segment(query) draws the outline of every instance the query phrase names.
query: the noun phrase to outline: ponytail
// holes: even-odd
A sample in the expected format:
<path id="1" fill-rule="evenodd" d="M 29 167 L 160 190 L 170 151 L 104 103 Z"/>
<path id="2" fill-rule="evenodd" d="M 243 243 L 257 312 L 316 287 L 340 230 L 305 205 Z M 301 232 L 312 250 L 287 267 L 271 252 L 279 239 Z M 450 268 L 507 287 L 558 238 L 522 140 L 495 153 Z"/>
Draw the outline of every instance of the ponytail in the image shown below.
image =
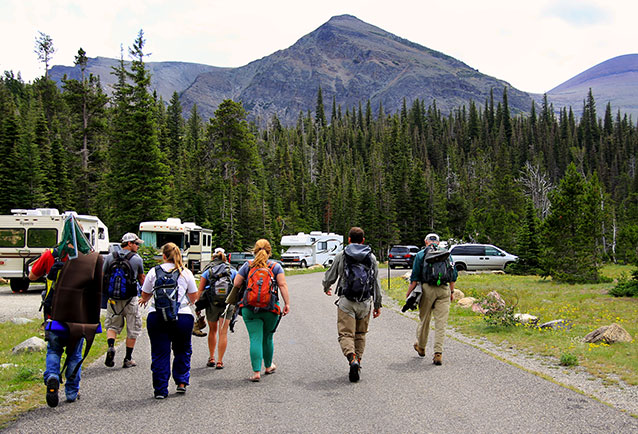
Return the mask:
<path id="1" fill-rule="evenodd" d="M 269 242 L 265 239 L 259 239 L 255 244 L 253 250 L 253 254 L 256 256 L 251 265 L 251 268 L 263 268 L 267 267 L 267 261 L 271 254 L 271 246 Z"/>
<path id="2" fill-rule="evenodd" d="M 219 260 L 224 263 L 227 262 L 226 256 L 225 253 L 220 251 L 220 252 L 215 253 L 212 258 L 214 260 Z"/>
<path id="3" fill-rule="evenodd" d="M 168 261 L 173 263 L 179 271 L 181 275 L 181 273 L 185 268 L 183 263 L 181 251 L 177 245 L 171 242 L 169 242 L 162 247 L 162 252 L 164 256 Z"/>

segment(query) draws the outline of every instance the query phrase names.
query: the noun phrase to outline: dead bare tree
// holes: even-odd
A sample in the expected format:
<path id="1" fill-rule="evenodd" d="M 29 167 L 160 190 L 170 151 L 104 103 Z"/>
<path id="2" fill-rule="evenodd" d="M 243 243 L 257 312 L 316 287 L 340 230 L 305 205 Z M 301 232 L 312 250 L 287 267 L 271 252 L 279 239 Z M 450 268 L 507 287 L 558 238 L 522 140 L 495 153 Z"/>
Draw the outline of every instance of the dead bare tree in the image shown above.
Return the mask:
<path id="1" fill-rule="evenodd" d="M 524 186 L 526 195 L 532 200 L 533 205 L 537 212 L 537 214 L 541 219 L 545 219 L 549 213 L 551 204 L 550 205 L 549 194 L 554 187 L 547 173 L 543 172 L 539 165 L 533 165 L 527 160 L 522 171 L 522 175 L 516 180 Z"/>

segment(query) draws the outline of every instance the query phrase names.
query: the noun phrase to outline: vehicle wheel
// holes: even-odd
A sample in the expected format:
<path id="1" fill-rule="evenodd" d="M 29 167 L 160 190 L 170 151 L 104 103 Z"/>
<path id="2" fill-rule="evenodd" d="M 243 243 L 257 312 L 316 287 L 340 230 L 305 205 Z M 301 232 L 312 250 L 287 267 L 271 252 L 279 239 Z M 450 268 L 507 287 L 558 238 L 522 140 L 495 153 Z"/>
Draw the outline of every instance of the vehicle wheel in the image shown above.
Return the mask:
<path id="1" fill-rule="evenodd" d="M 30 282 L 28 279 L 18 278 L 13 278 L 11 279 L 10 280 L 10 284 L 11 290 L 15 293 L 20 293 L 25 292 L 28 290 Z"/>
<path id="2" fill-rule="evenodd" d="M 459 271 L 466 271 L 467 269 L 466 265 L 463 263 L 456 263 L 455 266 L 458 272 Z"/>
<path id="3" fill-rule="evenodd" d="M 304 260 L 302 260 L 300 265 L 302 269 L 308 268 L 307 267 L 307 262 Z"/>

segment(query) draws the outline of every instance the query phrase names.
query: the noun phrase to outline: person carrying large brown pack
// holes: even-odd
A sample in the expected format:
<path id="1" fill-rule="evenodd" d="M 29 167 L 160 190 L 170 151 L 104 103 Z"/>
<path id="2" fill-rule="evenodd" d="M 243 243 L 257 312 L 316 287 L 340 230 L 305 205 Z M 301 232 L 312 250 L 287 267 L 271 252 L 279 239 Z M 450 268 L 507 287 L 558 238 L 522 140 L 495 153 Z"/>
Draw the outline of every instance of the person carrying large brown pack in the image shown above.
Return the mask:
<path id="1" fill-rule="evenodd" d="M 92 250 L 75 218 L 71 215 L 66 220 L 61 240 L 54 250 L 64 264 L 58 275 L 54 278 L 51 316 L 45 323 L 45 337 L 48 342 L 44 380 L 47 387 L 46 402 L 51 407 L 56 407 L 59 401 L 58 390 L 62 377 L 66 377 L 65 393 L 67 402 L 73 402 L 78 399 L 79 385 L 81 374 L 81 365 L 91 347 L 95 334 L 101 332 L 100 321 L 100 309 L 102 294 L 102 272 L 103 260 L 101 256 Z M 34 264 L 28 277 L 32 280 L 36 280 L 49 272 L 55 260 L 50 250 L 46 251 Z M 62 352 L 66 353 L 65 363 L 60 370 Z M 82 350 L 85 338 L 87 342 L 83 355 Z"/>

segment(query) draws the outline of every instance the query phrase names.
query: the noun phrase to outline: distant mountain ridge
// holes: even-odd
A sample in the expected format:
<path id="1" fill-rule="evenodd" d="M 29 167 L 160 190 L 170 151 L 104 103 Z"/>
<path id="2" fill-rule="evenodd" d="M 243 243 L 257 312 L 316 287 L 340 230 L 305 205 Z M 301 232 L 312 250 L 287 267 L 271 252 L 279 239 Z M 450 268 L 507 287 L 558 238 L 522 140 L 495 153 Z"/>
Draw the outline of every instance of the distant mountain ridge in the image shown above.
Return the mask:
<path id="1" fill-rule="evenodd" d="M 587 97 L 590 87 L 596 103 L 598 116 L 602 118 L 607 102 L 611 103 L 612 111 L 614 117 L 619 109 L 622 114 L 631 115 L 634 122 L 638 117 L 638 54 L 628 54 L 626 55 L 618 56 L 600 63 L 575 76 L 547 92 L 548 101 L 552 103 L 556 109 L 571 106 L 577 117 L 582 114 L 583 102 Z M 534 95 L 535 99 L 540 102 L 542 99 L 542 95 Z"/>
<path id="2" fill-rule="evenodd" d="M 195 103 L 204 119 L 213 115 L 220 102 L 227 98 L 242 102 L 252 119 L 264 125 L 275 113 L 284 124 L 294 124 L 300 112 L 315 111 L 317 91 L 321 85 L 326 113 L 330 117 L 333 98 L 345 110 L 370 101 L 375 113 L 380 103 L 388 114 L 401 109 L 404 97 L 408 105 L 417 98 L 429 104 L 436 100 L 437 107 L 445 113 L 474 101 L 481 106 L 493 88 L 495 100 L 500 101 L 504 87 L 508 87 L 509 105 L 514 112 L 530 112 L 532 98 L 541 103 L 542 95 L 529 94 L 511 87 L 507 82 L 482 74 L 462 62 L 444 54 L 399 37 L 349 15 L 336 16 L 289 47 L 237 68 L 226 68 L 186 62 L 147 62 L 152 77 L 152 86 L 167 102 L 177 90 L 186 115 Z M 638 53 L 611 58 L 589 69 L 547 92 L 548 99 L 556 109 L 569 105 L 579 115 L 588 92 L 592 88 L 600 117 L 610 100 L 614 114 L 619 110 L 638 120 Z M 116 82 L 110 68 L 119 64 L 117 59 L 99 57 L 89 59 L 88 72 L 99 75 L 105 88 Z M 79 78 L 80 72 L 78 67 L 53 66 L 50 72 L 51 77 L 59 82 L 65 73 L 72 78 Z"/>

